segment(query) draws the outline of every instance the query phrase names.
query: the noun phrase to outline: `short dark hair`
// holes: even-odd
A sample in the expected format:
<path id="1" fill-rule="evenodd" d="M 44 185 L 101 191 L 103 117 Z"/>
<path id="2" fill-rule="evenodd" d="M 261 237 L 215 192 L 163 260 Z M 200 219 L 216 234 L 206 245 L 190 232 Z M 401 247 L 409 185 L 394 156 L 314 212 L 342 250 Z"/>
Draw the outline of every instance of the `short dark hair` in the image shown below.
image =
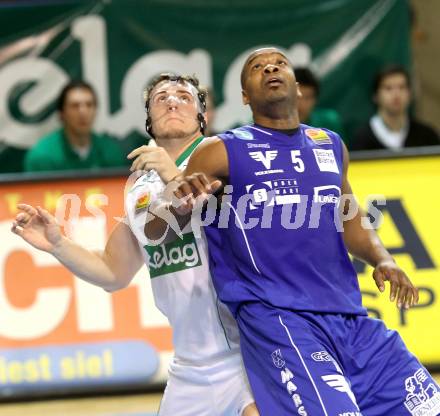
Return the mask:
<path id="1" fill-rule="evenodd" d="M 168 81 L 177 82 L 181 84 L 189 83 L 190 85 L 194 86 L 197 91 L 197 95 L 201 108 L 201 112 L 198 113 L 197 118 L 200 124 L 200 130 L 202 134 L 205 134 L 207 123 L 203 113 L 205 113 L 207 108 L 206 100 L 207 94 L 207 89 L 201 86 L 198 78 L 194 75 L 180 75 L 173 73 L 161 73 L 150 81 L 144 91 L 144 102 L 147 115 L 145 126 L 147 132 L 151 137 L 155 137 L 153 132 L 152 121 L 150 115 L 150 100 L 153 89 L 160 83 L 164 81 Z"/>
<path id="2" fill-rule="evenodd" d="M 314 89 L 316 96 L 318 96 L 320 91 L 320 87 L 319 82 L 317 78 L 309 68 L 305 67 L 299 67 L 294 69 L 295 76 L 296 80 L 300 85 L 312 87 Z"/>
<path id="3" fill-rule="evenodd" d="M 409 73 L 407 69 L 401 65 L 392 64 L 385 67 L 377 73 L 373 81 L 373 94 L 376 94 L 385 78 L 389 76 L 398 74 L 403 75 L 406 81 L 407 85 L 410 90 L 411 86 L 411 81 Z"/>
<path id="4" fill-rule="evenodd" d="M 275 52 L 280 54 L 285 57 L 285 58 L 289 63 L 292 68 L 292 65 L 290 61 L 286 56 L 279 48 L 275 47 L 263 47 L 265 48 L 260 48 L 253 51 L 247 58 L 244 64 L 243 65 L 240 76 L 241 88 L 244 89 L 245 83 L 246 69 L 249 62 L 252 59 L 259 54 L 263 52 L 260 51 L 268 50 L 272 49 Z"/>
<path id="5" fill-rule="evenodd" d="M 71 80 L 68 84 L 63 87 L 57 101 L 57 109 L 59 112 L 63 111 L 68 94 L 71 90 L 76 89 L 85 89 L 89 91 L 93 96 L 96 106 L 97 104 L 97 97 L 95 92 L 92 86 L 88 83 L 84 81 L 80 80 Z"/>

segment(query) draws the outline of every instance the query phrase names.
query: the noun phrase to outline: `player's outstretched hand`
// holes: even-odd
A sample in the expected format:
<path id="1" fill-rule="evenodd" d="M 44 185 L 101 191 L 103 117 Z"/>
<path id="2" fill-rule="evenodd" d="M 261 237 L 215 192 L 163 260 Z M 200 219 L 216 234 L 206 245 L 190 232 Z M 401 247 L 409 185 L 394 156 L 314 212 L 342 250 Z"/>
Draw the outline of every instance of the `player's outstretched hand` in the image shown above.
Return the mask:
<path id="1" fill-rule="evenodd" d="M 159 175 L 164 182 L 167 183 L 180 173 L 174 162 L 163 147 L 153 147 L 144 145 L 135 149 L 127 155 L 127 158 L 133 160 L 130 170 L 133 171 L 142 170 L 147 171 L 152 169 L 156 170 Z"/>
<path id="2" fill-rule="evenodd" d="M 17 215 L 10 230 L 21 237 L 27 242 L 38 249 L 48 252 L 52 252 L 57 243 L 61 242 L 62 236 L 60 228 L 55 218 L 46 210 L 37 206 L 35 209 L 33 206 L 26 204 L 18 204 L 19 213 Z"/>
<path id="3" fill-rule="evenodd" d="M 406 274 L 392 261 L 385 261 L 378 264 L 374 270 L 373 277 L 377 286 L 382 293 L 385 289 L 385 281 L 390 281 L 390 301 L 392 302 L 396 299 L 396 303 L 399 308 L 403 307 L 407 309 L 418 303 L 419 297 L 417 288 L 412 283 Z"/>
<path id="4" fill-rule="evenodd" d="M 219 180 L 210 181 L 204 173 L 195 173 L 191 175 L 183 177 L 178 177 L 174 180 L 178 181 L 178 186 L 173 195 L 177 198 L 178 202 L 177 206 L 173 204 L 175 211 L 180 215 L 185 215 L 190 213 L 196 205 L 196 203 L 202 203 L 208 199 L 210 195 L 214 193 L 222 186 L 222 182 Z"/>

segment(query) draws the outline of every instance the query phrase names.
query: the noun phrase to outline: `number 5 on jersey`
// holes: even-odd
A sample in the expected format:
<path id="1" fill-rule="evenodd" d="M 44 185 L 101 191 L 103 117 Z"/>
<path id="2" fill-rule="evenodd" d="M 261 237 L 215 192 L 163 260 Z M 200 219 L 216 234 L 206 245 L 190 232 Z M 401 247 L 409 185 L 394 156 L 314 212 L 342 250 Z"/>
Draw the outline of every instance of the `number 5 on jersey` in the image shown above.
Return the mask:
<path id="1" fill-rule="evenodd" d="M 305 166 L 303 160 L 299 157 L 301 154 L 300 150 L 291 150 L 291 154 L 292 162 L 294 166 L 295 171 L 300 172 L 304 172 L 305 168 Z"/>

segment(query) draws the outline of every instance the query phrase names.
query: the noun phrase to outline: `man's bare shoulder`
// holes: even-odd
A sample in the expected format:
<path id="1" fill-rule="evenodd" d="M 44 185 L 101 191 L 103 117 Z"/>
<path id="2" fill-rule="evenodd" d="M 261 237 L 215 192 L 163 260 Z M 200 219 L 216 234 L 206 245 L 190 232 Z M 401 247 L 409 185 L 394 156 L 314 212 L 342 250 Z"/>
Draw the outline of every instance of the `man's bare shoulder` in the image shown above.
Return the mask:
<path id="1" fill-rule="evenodd" d="M 205 138 L 195 150 L 190 159 L 186 172 L 187 174 L 191 174 L 195 172 L 202 172 L 210 176 L 216 177 L 219 176 L 227 176 L 228 168 L 228 163 L 226 149 L 222 139 L 216 136 L 215 136 Z"/>

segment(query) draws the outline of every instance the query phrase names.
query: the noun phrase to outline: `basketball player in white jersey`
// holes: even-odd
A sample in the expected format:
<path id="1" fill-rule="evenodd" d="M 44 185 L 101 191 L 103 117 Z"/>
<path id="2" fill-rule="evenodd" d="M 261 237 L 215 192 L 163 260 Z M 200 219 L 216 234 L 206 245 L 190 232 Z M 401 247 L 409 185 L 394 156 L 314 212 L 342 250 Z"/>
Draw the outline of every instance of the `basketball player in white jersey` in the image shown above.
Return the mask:
<path id="1" fill-rule="evenodd" d="M 24 204 L 18 204 L 19 211 L 11 230 L 36 248 L 51 253 L 76 276 L 108 291 L 113 291 L 126 287 L 144 262 L 148 265 L 156 305 L 167 317 L 173 329 L 174 357 L 169 368 L 169 377 L 159 411 L 160 416 L 208 416 L 258 415 L 242 364 L 239 348 L 238 332 L 235 322 L 224 305 L 219 302 L 212 285 L 208 265 L 206 241 L 203 235 L 196 238 L 189 228 L 183 230 L 183 238 L 169 244 L 151 244 L 145 237 L 144 228 L 149 206 L 163 191 L 165 187 L 186 165 L 191 153 L 203 139 L 203 133 L 206 126 L 206 92 L 200 87 L 197 78 L 163 74 L 151 82 L 145 93 L 147 116 L 146 129 L 155 138 L 157 146 L 143 146 L 130 153 L 129 158 L 134 159 L 131 169 L 147 171 L 136 180 L 125 197 L 126 223 L 120 222 L 111 233 L 103 253 L 92 252 L 63 236 L 55 218 L 44 209 Z"/>

